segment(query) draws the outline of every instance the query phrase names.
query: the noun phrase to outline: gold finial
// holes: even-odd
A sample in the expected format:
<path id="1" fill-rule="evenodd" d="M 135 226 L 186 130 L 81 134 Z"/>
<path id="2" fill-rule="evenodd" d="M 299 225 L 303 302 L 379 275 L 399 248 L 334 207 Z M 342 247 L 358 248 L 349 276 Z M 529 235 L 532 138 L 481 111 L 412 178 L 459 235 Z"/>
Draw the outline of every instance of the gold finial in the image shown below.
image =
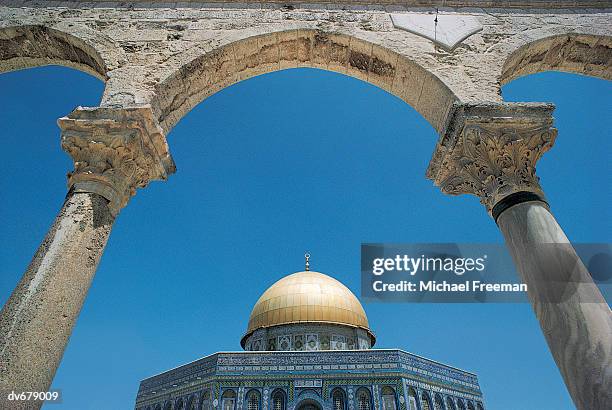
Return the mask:
<path id="1" fill-rule="evenodd" d="M 305 256 L 305 271 L 309 271 L 310 267 L 309 258 L 310 260 L 310 253 L 306 252 L 304 256 Z"/>

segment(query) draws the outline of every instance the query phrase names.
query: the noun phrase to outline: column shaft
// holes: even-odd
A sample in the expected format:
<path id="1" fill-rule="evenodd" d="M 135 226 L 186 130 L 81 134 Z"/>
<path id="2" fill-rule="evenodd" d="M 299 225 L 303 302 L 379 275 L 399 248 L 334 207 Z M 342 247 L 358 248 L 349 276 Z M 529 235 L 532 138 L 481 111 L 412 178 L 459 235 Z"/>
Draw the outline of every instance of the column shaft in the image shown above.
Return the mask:
<path id="1" fill-rule="evenodd" d="M 542 202 L 532 201 L 512 206 L 500 215 L 497 222 L 524 283 L 528 285 L 528 294 L 548 345 L 576 406 L 580 410 L 597 410 L 612 409 L 612 314 L 608 305 L 566 236 L 553 216 Z"/>
<path id="2" fill-rule="evenodd" d="M 0 313 L 0 408 L 20 408 L 17 402 L 8 402 L 6 393 L 12 391 L 48 391 L 91 283 L 115 219 L 108 207 L 108 201 L 98 194 L 90 193 L 75 193 L 71 191 L 57 217 L 22 278 Z M 39 408 L 41 403 L 22 402 L 23 408 Z"/>

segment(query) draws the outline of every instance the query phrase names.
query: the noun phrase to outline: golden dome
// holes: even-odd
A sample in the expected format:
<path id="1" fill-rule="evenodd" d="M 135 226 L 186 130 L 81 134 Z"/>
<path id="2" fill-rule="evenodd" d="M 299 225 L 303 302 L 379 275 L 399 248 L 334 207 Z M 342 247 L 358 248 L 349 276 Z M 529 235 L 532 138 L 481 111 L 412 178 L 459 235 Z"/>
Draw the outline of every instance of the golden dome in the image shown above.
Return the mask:
<path id="1" fill-rule="evenodd" d="M 321 273 L 313 271 L 303 271 L 286 276 L 279 280 L 266 290 L 255 304 L 250 316 L 247 331 L 240 342 L 243 347 L 248 337 L 257 329 L 281 325 L 307 322 L 312 323 L 329 323 L 364 329 L 374 345 L 375 338 L 369 327 L 368 321 L 364 310 L 361 304 L 354 294 L 344 285 L 336 279 Z"/>

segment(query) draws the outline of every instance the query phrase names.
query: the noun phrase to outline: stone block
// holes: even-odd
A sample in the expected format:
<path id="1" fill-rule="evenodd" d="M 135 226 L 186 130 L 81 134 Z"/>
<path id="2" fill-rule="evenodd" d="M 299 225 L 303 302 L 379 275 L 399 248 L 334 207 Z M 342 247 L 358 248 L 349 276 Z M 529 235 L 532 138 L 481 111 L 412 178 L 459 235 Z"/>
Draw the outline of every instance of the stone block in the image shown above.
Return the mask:
<path id="1" fill-rule="evenodd" d="M 352 38 L 350 43 L 348 59 L 347 74 L 365 81 L 367 82 L 372 60 L 372 44 L 355 38 Z"/>

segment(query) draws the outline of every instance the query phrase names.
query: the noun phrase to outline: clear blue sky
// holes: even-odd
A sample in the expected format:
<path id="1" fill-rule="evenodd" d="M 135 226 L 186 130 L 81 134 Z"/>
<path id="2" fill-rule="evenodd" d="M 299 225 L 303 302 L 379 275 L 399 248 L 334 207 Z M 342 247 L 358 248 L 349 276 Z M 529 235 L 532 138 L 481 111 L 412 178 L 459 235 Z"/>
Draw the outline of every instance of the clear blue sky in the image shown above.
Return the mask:
<path id="1" fill-rule="evenodd" d="M 261 76 L 227 88 L 198 105 L 167 137 L 179 171 L 166 182 L 156 182 L 138 193 L 117 219 L 107 249 L 52 387 L 63 390 L 65 409 L 132 409 L 140 379 L 218 351 L 237 350 L 253 303 L 269 285 L 284 275 L 302 269 L 304 250 L 312 252 L 312 268 L 333 275 L 359 294 L 359 251 L 361 242 L 502 242 L 502 236 L 475 197 L 447 197 L 423 176 L 437 138 L 433 128 L 406 103 L 369 84 L 337 74 L 301 68 Z M 574 408 L 529 305 L 369 304 L 365 307 L 381 348 L 395 347 L 478 373 L 488 408 L 497 410 L 568 409 Z M 61 149 L 56 119 L 79 105 L 97 106 L 104 85 L 92 77 L 69 68 L 45 67 L 0 75 L 0 121 L 3 130 L 0 215 L 0 302 L 5 303 L 61 206 L 66 190 L 65 175 L 73 166 Z M 547 73 L 516 80 L 503 89 L 507 101 L 550 101 L 557 104 L 556 116 L 559 135 L 555 148 L 542 159 L 537 170 L 556 216 L 573 242 L 610 242 L 612 229 L 610 176 L 612 83 L 574 75 Z"/>

